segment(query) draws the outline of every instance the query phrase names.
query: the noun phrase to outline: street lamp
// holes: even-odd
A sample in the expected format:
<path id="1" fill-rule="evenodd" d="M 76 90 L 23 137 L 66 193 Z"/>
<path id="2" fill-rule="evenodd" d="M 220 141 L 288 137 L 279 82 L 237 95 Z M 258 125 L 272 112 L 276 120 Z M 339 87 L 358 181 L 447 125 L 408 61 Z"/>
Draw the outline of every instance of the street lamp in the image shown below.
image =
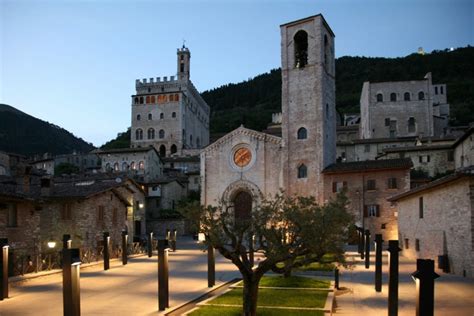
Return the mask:
<path id="1" fill-rule="evenodd" d="M 2 300 L 6 298 L 8 298 L 8 292 L 9 288 L 8 277 L 9 272 L 8 269 L 8 258 L 9 250 L 8 239 L 6 238 L 0 238 L 0 300 Z"/>
<path id="2" fill-rule="evenodd" d="M 54 249 L 56 245 L 56 242 L 53 240 L 51 240 L 47 242 L 47 245 L 49 249 Z"/>

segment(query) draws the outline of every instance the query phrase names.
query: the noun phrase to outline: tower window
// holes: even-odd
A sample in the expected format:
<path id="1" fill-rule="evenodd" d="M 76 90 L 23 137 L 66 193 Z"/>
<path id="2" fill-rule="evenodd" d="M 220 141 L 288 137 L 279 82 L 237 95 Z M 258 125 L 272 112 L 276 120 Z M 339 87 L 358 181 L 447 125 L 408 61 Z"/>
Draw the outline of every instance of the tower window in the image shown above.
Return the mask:
<path id="1" fill-rule="evenodd" d="M 376 97 L 377 98 L 377 102 L 383 102 L 383 94 L 379 93 L 378 93 Z"/>
<path id="2" fill-rule="evenodd" d="M 305 164 L 301 164 L 298 168 L 298 177 L 299 179 L 303 178 L 307 178 L 307 168 Z"/>
<path id="3" fill-rule="evenodd" d="M 442 86 L 440 86 L 440 94 L 444 94 L 444 87 Z"/>
<path id="4" fill-rule="evenodd" d="M 302 68 L 307 64 L 308 52 L 308 36 L 306 32 L 302 30 L 300 30 L 295 34 L 294 39 L 294 50 L 295 64 L 295 68 Z"/>
<path id="5" fill-rule="evenodd" d="M 434 87 L 435 93 L 437 96 L 438 94 L 438 87 L 436 86 Z"/>
<path id="6" fill-rule="evenodd" d="M 425 99 L 425 95 L 423 91 L 420 91 L 418 94 L 418 99 L 420 100 L 424 100 Z"/>
<path id="7" fill-rule="evenodd" d="M 137 97 L 134 98 L 134 103 L 137 104 L 139 103 L 139 98 Z"/>
<path id="8" fill-rule="evenodd" d="M 165 157 L 166 155 L 166 149 L 165 145 L 161 145 L 159 149 L 159 153 L 160 157 Z"/>
<path id="9" fill-rule="evenodd" d="M 410 117 L 408 120 L 408 131 L 409 133 L 413 133 L 416 132 L 416 121 L 414 117 Z"/>
<path id="10" fill-rule="evenodd" d="M 307 139 L 307 132 L 306 128 L 302 127 L 298 129 L 297 134 L 297 139 Z"/>
<path id="11" fill-rule="evenodd" d="M 149 128 L 147 133 L 148 139 L 154 139 L 155 137 L 155 130 L 153 128 Z"/>
<path id="12" fill-rule="evenodd" d="M 143 104 L 144 102 L 144 101 L 143 97 L 140 97 L 140 104 Z"/>
<path id="13" fill-rule="evenodd" d="M 152 115 L 150 112 L 148 115 L 148 120 L 152 120 Z"/>
<path id="14" fill-rule="evenodd" d="M 398 100 L 397 99 L 396 93 L 391 93 L 390 96 L 390 101 L 394 102 Z"/>
<path id="15" fill-rule="evenodd" d="M 176 118 L 176 112 L 172 112 L 172 118 Z"/>
<path id="16" fill-rule="evenodd" d="M 177 152 L 177 147 L 174 143 L 170 148 L 171 155 L 172 154 L 173 154 Z"/>
<path id="17" fill-rule="evenodd" d="M 162 139 L 165 137 L 165 132 L 162 128 L 159 132 L 159 138 Z"/>
<path id="18" fill-rule="evenodd" d="M 150 100 L 151 98 L 150 102 L 151 101 L 152 104 L 156 103 L 156 101 L 155 96 L 151 96 Z"/>
<path id="19" fill-rule="evenodd" d="M 149 104 L 150 102 L 150 96 L 146 96 L 146 104 Z"/>
<path id="20" fill-rule="evenodd" d="M 141 116 L 139 113 L 136 117 L 137 121 L 140 121 L 141 120 Z"/>
<path id="21" fill-rule="evenodd" d="M 160 119 L 164 119 L 164 113 L 160 113 Z"/>
<path id="22" fill-rule="evenodd" d="M 180 71 L 181 73 L 184 72 L 184 65 L 182 62 L 180 65 Z"/>
<path id="23" fill-rule="evenodd" d="M 143 130 L 141 129 L 137 129 L 136 132 L 136 140 L 142 140 L 143 138 Z"/>
<path id="24" fill-rule="evenodd" d="M 198 137 L 197 136 L 196 143 L 196 144 L 199 149 L 201 145 L 200 141 L 200 138 Z"/>
<path id="25" fill-rule="evenodd" d="M 410 93 L 409 92 L 405 92 L 404 95 L 404 100 L 406 101 L 410 101 Z"/>

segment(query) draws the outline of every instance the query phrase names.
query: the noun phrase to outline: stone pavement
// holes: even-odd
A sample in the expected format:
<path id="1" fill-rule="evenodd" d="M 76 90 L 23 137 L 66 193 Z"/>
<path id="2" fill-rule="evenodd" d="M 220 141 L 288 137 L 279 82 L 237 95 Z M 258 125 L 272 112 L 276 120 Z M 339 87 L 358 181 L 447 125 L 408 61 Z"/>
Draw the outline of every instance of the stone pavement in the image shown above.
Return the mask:
<path id="1" fill-rule="evenodd" d="M 129 259 L 128 265 L 122 266 L 120 261 L 111 262 L 111 270 L 103 271 L 103 264 L 81 269 L 81 311 L 83 315 L 156 315 L 158 311 L 157 259 L 156 254 L 151 258 L 145 256 Z M 170 278 L 170 304 L 171 308 L 203 295 L 207 290 L 207 256 L 191 238 L 183 238 L 178 240 L 178 249 L 176 253 L 170 252 L 169 256 Z M 0 316 L 21 315 L 62 315 L 62 274 L 53 274 L 23 281 L 10 286 L 10 298 L 0 302 Z M 216 286 L 230 280 L 240 275 L 233 264 L 216 254 Z"/>
<path id="2" fill-rule="evenodd" d="M 364 262 L 354 253 L 349 253 L 349 258 L 354 258 L 353 266 L 346 269 L 341 269 L 340 282 L 340 288 L 346 288 L 336 293 L 335 315 L 353 315 L 374 316 L 387 315 L 388 293 L 388 254 L 384 251 L 383 276 L 383 285 L 381 293 L 375 292 L 374 283 L 375 270 L 374 259 L 374 254 L 371 254 L 371 259 L 370 269 L 365 269 Z M 441 277 L 435 280 L 435 316 L 445 315 L 454 316 L 474 316 L 474 280 L 470 278 L 465 278 L 436 271 Z M 399 316 L 415 315 L 416 309 L 416 287 L 411 275 L 416 269 L 416 263 L 400 256 L 399 306 Z"/>

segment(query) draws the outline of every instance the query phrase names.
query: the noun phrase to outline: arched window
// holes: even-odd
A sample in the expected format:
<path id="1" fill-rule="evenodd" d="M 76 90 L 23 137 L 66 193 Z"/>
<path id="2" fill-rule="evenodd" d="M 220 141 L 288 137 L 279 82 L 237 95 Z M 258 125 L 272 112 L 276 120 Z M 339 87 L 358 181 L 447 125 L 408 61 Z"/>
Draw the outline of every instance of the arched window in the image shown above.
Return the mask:
<path id="1" fill-rule="evenodd" d="M 383 102 L 383 94 L 382 93 L 378 93 L 376 97 L 377 98 L 377 102 Z"/>
<path id="2" fill-rule="evenodd" d="M 193 137 L 191 133 L 190 138 L 190 145 L 192 148 L 193 144 Z"/>
<path id="3" fill-rule="evenodd" d="M 301 164 L 298 168 L 298 177 L 299 179 L 303 178 L 307 178 L 307 168 L 305 164 Z"/>
<path id="4" fill-rule="evenodd" d="M 132 170 L 136 170 L 136 166 L 135 162 L 132 161 L 130 165 L 130 169 Z"/>
<path id="5" fill-rule="evenodd" d="M 125 162 L 123 162 L 122 165 L 122 171 L 128 171 L 129 169 L 129 167 L 127 163 Z"/>
<path id="6" fill-rule="evenodd" d="M 423 91 L 420 91 L 418 94 L 418 99 L 420 100 L 424 100 L 425 99 L 425 95 Z"/>
<path id="7" fill-rule="evenodd" d="M 110 172 L 112 170 L 111 167 L 110 163 L 106 163 L 105 168 L 106 172 Z"/>
<path id="8" fill-rule="evenodd" d="M 153 128 L 149 128 L 151 129 L 148 129 L 147 133 L 148 139 L 154 139 L 155 137 L 155 130 Z"/>
<path id="9" fill-rule="evenodd" d="M 173 154 L 177 152 L 177 147 L 174 143 L 170 148 L 170 153 Z"/>
<path id="10" fill-rule="evenodd" d="M 300 30 L 295 34 L 294 39 L 294 50 L 295 68 L 302 68 L 307 64 L 308 60 L 308 36 L 306 32 L 302 30 Z"/>
<path id="11" fill-rule="evenodd" d="M 137 104 L 139 103 L 139 98 L 137 97 L 134 98 L 134 103 Z"/>
<path id="12" fill-rule="evenodd" d="M 302 127 L 298 129 L 297 134 L 297 139 L 307 139 L 307 132 L 306 128 Z"/>
<path id="13" fill-rule="evenodd" d="M 146 96 L 146 104 L 149 104 L 150 102 L 150 96 Z"/>
<path id="14" fill-rule="evenodd" d="M 165 137 L 165 132 L 162 128 L 159 132 L 159 138 L 162 139 Z"/>
<path id="15" fill-rule="evenodd" d="M 165 157 L 166 155 L 166 149 L 165 145 L 161 145 L 159 149 L 159 153 L 160 157 Z"/>
<path id="16" fill-rule="evenodd" d="M 140 97 L 140 104 L 143 104 L 144 102 L 144 101 L 143 97 Z"/>
<path id="17" fill-rule="evenodd" d="M 160 119 L 164 119 L 164 113 L 160 113 Z"/>
<path id="18" fill-rule="evenodd" d="M 155 96 L 151 96 L 151 100 L 150 100 L 152 104 L 156 103 Z"/>
<path id="19" fill-rule="evenodd" d="M 327 103 L 325 109 L 326 109 L 325 113 L 326 111 L 326 119 L 330 118 L 329 117 L 329 113 L 330 115 L 329 110 L 329 106 Z"/>
<path id="20" fill-rule="evenodd" d="M 141 116 L 139 113 L 136 117 L 137 121 L 140 121 L 141 120 Z"/>
<path id="21" fill-rule="evenodd" d="M 200 138 L 198 137 L 197 136 L 196 143 L 196 144 L 199 149 L 201 145 L 200 141 Z"/>
<path id="22" fill-rule="evenodd" d="M 397 101 L 397 98 L 396 93 L 391 93 L 390 96 L 390 101 L 395 102 L 393 101 Z"/>
<path id="23" fill-rule="evenodd" d="M 114 164 L 114 171 L 119 171 L 119 163 L 117 162 L 115 163 Z"/>
<path id="24" fill-rule="evenodd" d="M 148 115 L 148 120 L 152 120 L 152 115 L 150 112 Z"/>
<path id="25" fill-rule="evenodd" d="M 138 166 L 139 170 L 144 170 L 145 168 L 145 166 L 144 161 L 140 161 Z"/>
<path id="26" fill-rule="evenodd" d="M 416 131 L 416 119 L 414 117 L 410 117 L 408 120 L 408 132 L 411 133 L 415 133 Z"/>
<path id="27" fill-rule="evenodd" d="M 137 129 L 136 132 L 136 140 L 142 140 L 143 138 L 143 130 L 141 129 Z"/>
<path id="28" fill-rule="evenodd" d="M 410 101 L 410 93 L 409 92 L 405 92 L 404 95 L 404 101 Z"/>
<path id="29" fill-rule="evenodd" d="M 176 112 L 172 112 L 172 118 L 176 118 Z"/>
<path id="30" fill-rule="evenodd" d="M 175 94 L 175 99 L 174 97 L 175 101 L 179 101 L 179 94 Z"/>

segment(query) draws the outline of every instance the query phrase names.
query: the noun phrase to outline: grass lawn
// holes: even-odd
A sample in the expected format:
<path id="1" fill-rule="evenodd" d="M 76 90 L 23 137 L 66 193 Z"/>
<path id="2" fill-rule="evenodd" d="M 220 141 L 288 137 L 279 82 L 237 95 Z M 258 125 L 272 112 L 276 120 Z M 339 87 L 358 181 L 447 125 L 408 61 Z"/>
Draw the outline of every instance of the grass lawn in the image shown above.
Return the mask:
<path id="1" fill-rule="evenodd" d="M 260 287 L 282 287 L 305 288 L 329 288 L 330 284 L 330 281 L 316 279 L 312 278 L 293 276 L 286 278 L 282 276 L 263 276 L 259 284 Z M 238 285 L 242 285 L 242 281 L 241 283 Z"/>
<path id="2" fill-rule="evenodd" d="M 242 309 L 237 307 L 226 307 L 206 306 L 202 306 L 197 310 L 188 315 L 197 316 L 219 316 L 228 315 L 232 316 L 234 315 L 238 316 L 242 315 Z M 320 311 L 292 310 L 267 309 L 265 309 L 257 309 L 257 314 L 267 316 L 265 315 L 278 316 L 303 316 L 307 315 L 318 316 L 324 316 L 324 312 Z"/>
<path id="3" fill-rule="evenodd" d="M 316 307 L 323 308 L 325 304 L 328 292 L 323 291 L 293 290 L 259 289 L 258 298 L 258 305 L 263 306 L 299 307 Z M 242 295 L 243 289 L 239 287 L 238 289 L 234 289 L 210 301 L 209 304 L 223 304 L 242 305 Z"/>

